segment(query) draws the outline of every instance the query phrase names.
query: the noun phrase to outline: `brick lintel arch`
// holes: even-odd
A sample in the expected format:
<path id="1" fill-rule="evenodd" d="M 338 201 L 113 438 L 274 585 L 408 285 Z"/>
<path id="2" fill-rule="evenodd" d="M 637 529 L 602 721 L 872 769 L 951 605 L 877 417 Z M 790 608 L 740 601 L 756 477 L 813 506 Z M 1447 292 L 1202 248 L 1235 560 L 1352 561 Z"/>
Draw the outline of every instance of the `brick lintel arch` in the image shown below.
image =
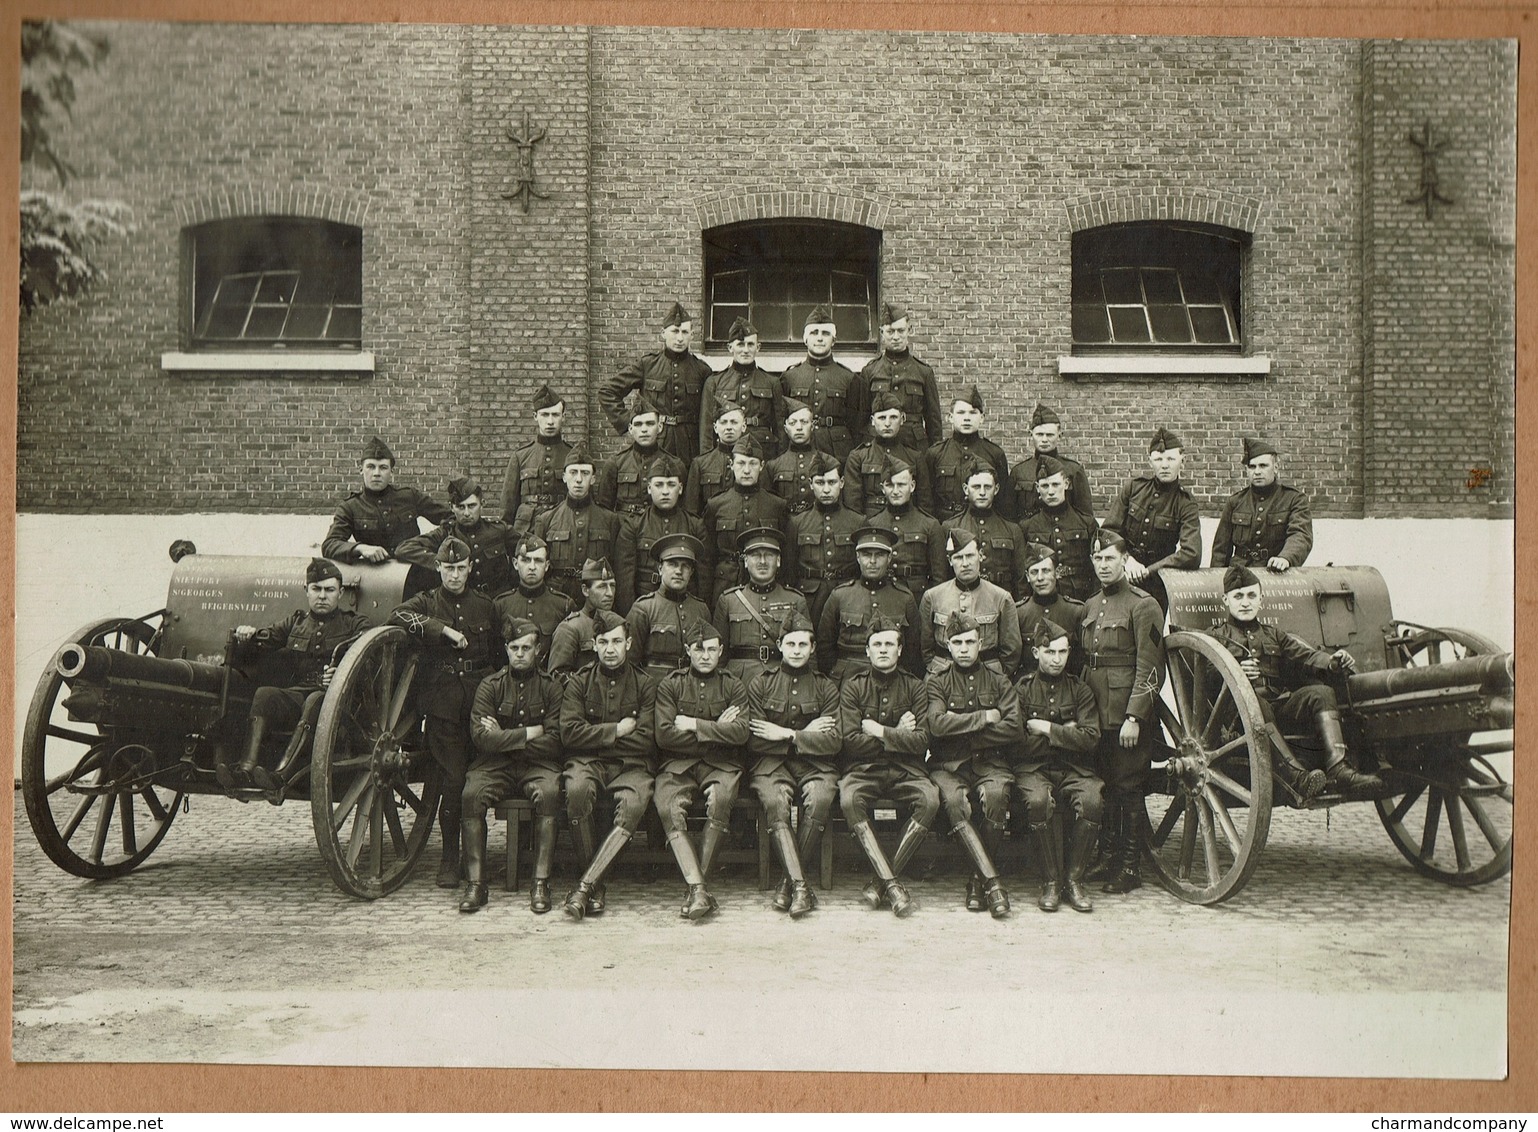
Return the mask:
<path id="1" fill-rule="evenodd" d="M 1088 193 L 1064 202 L 1070 231 L 1077 232 L 1110 224 L 1142 221 L 1179 220 L 1217 225 L 1250 233 L 1254 233 L 1263 202 L 1260 198 L 1226 191 L 1191 187 L 1152 186 Z"/>
<path id="2" fill-rule="evenodd" d="M 235 217 L 268 215 L 306 217 L 363 226 L 371 203 L 354 191 L 313 184 L 293 183 L 284 185 L 256 184 L 227 185 L 205 190 L 174 204 L 178 225 L 184 227 L 209 221 Z"/>
<path id="3" fill-rule="evenodd" d="M 705 230 L 737 222 L 776 218 L 821 219 L 844 222 L 877 229 L 885 228 L 889 208 L 888 202 L 853 194 L 821 190 L 787 189 L 723 195 L 699 199 L 694 204 L 700 229 Z"/>

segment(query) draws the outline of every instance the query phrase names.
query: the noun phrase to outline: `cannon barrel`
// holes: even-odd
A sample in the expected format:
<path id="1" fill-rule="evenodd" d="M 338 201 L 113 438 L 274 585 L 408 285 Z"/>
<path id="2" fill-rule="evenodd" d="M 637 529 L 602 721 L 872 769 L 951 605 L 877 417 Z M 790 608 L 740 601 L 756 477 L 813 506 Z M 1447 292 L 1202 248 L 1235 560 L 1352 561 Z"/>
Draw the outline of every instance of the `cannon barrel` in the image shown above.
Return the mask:
<path id="1" fill-rule="evenodd" d="M 1498 696 L 1507 695 L 1514 690 L 1514 656 L 1508 653 L 1465 657 L 1451 662 L 1421 666 L 1388 669 L 1352 675 L 1346 684 L 1352 702 L 1374 701 L 1403 694 L 1471 686 L 1478 686 L 1480 693 Z"/>
<path id="2" fill-rule="evenodd" d="M 55 663 L 56 671 L 66 679 L 165 693 L 189 692 L 218 695 L 223 688 L 224 670 L 221 666 L 178 659 L 168 659 L 98 646 L 86 646 L 72 643 L 61 649 Z"/>

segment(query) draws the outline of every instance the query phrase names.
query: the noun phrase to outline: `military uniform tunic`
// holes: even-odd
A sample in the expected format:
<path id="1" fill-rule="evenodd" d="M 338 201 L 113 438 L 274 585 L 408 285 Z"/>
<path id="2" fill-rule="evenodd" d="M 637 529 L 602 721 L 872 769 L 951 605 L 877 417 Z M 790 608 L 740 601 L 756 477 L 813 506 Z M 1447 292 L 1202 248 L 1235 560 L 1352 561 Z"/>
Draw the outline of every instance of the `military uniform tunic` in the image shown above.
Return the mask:
<path id="1" fill-rule="evenodd" d="M 596 632 L 592 617 L 597 610 L 589 603 L 585 603 L 582 609 L 567 616 L 554 630 L 547 659 L 547 669 L 551 675 L 563 680 L 572 673 L 596 660 L 595 649 Z"/>
<path id="2" fill-rule="evenodd" d="M 325 557 L 345 562 L 361 562 L 356 551 L 358 545 L 381 546 L 394 555 L 400 544 L 420 533 L 416 519 L 423 516 L 436 526 L 448 522 L 454 515 L 450 508 L 415 488 L 390 485 L 378 493 L 361 489 L 350 494 L 336 509 L 322 545 L 322 552 Z"/>
<path id="3" fill-rule="evenodd" d="M 911 592 L 888 577 L 874 583 L 861 578 L 837 586 L 824 605 L 818 622 L 816 644 L 819 667 L 834 679 L 842 681 L 848 674 L 868 668 L 866 648 L 872 622 L 880 615 L 902 626 L 902 653 L 900 666 L 915 674 L 923 673 L 923 662 L 917 605 Z"/>
<path id="4" fill-rule="evenodd" d="M 966 435 L 954 433 L 950 437 L 930 447 L 924 455 L 930 484 L 930 497 L 918 501 L 940 520 L 947 521 L 960 514 L 966 507 L 964 466 L 971 464 L 994 469 L 997 490 L 994 505 L 1003 513 L 1011 513 L 1013 506 L 1007 458 L 997 445 L 979 434 Z"/>
<path id="5" fill-rule="evenodd" d="M 1201 543 L 1199 511 L 1192 495 L 1177 482 L 1168 485 L 1160 484 L 1151 473 L 1131 479 L 1119 492 L 1103 525 L 1107 529 L 1120 533 L 1126 541 L 1130 554 L 1146 567 L 1168 558 L 1167 568 L 1193 569 L 1199 566 Z"/>
<path id="6" fill-rule="evenodd" d="M 800 446 L 788 445 L 782 453 L 766 462 L 762 480 L 774 494 L 785 500 L 792 516 L 813 508 L 815 501 L 810 488 L 813 475 L 813 463 L 820 451 L 811 445 Z"/>
<path id="7" fill-rule="evenodd" d="M 511 560 L 517 537 L 508 525 L 497 519 L 483 518 L 472 528 L 452 518 L 437 530 L 407 539 L 396 550 L 396 559 L 436 572 L 436 552 L 448 537 L 458 538 L 470 547 L 472 565 L 469 585 L 492 597 L 512 584 L 513 570 Z"/>
<path id="8" fill-rule="evenodd" d="M 949 575 L 949 565 L 945 547 L 945 534 L 941 524 L 928 513 L 910 503 L 899 510 L 888 506 L 869 517 L 868 524 L 894 531 L 899 536 L 892 563 L 892 575 L 916 594 L 920 594 Z"/>
<path id="9" fill-rule="evenodd" d="M 780 381 L 784 394 L 809 406 L 814 416 L 813 446 L 828 453 L 844 463 L 855 444 L 855 438 L 863 431 L 863 422 L 855 413 L 852 394 L 857 375 L 830 356 L 824 359 L 814 359 L 809 356 L 783 372 Z"/>
<path id="10" fill-rule="evenodd" d="M 854 547 L 854 532 L 866 523 L 864 517 L 837 503 L 832 506 L 815 505 L 811 510 L 792 516 L 789 527 L 783 575 L 787 583 L 799 590 L 807 597 L 812 618 L 815 622 L 834 587 L 854 578 L 858 572 Z"/>
<path id="11" fill-rule="evenodd" d="M 756 438 L 767 454 L 772 455 L 780 451 L 784 440 L 783 425 L 787 413 L 778 377 L 753 364 L 745 369 L 734 362 L 726 368 L 711 375 L 705 380 L 702 396 L 700 420 L 699 452 L 707 452 L 714 442 L 713 421 L 719 402 L 726 402 L 743 410 L 748 434 Z"/>
<path id="12" fill-rule="evenodd" d="M 1004 676 L 1012 676 L 1020 664 L 1022 643 L 1019 633 L 1019 620 L 1013 599 L 1000 587 L 981 579 L 965 587 L 954 578 L 925 590 L 919 604 L 920 633 L 927 672 L 933 674 L 949 666 L 950 656 L 945 640 L 945 625 L 952 613 L 965 613 L 978 621 L 981 648 L 980 659 L 984 665 Z"/>
<path id="13" fill-rule="evenodd" d="M 1013 766 L 1016 787 L 1024 801 L 1028 823 L 1034 827 L 1044 826 L 1052 817 L 1059 797 L 1066 799 L 1076 818 L 1099 824 L 1103 810 L 1103 784 L 1094 772 L 1095 754 L 1102 732 L 1094 694 L 1082 680 L 1066 672 L 1052 679 L 1038 671 L 1024 677 L 1016 687 L 1022 716 L 1023 740 Z M 1033 718 L 1047 721 L 1052 728 L 1047 736 L 1033 732 L 1024 724 Z"/>
<path id="14" fill-rule="evenodd" d="M 552 510 L 540 513 L 534 520 L 532 534 L 547 542 L 550 565 L 548 576 L 551 587 L 565 594 L 577 604 L 583 600 L 580 587 L 581 568 L 587 559 L 612 558 L 620 524 L 614 513 L 596 504 L 590 498 L 579 502 L 567 498 Z"/>
<path id="15" fill-rule="evenodd" d="M 1286 558 L 1294 568 L 1305 562 L 1312 547 L 1313 537 L 1311 514 L 1307 499 L 1295 489 L 1278 483 L 1267 493 L 1250 487 L 1232 495 L 1225 501 L 1214 536 L 1211 563 L 1214 568 L 1232 565 L 1264 567 L 1272 557 Z"/>
<path id="16" fill-rule="evenodd" d="M 799 734 L 794 740 L 768 740 L 749 734 L 748 751 L 757 760 L 752 764 L 750 784 L 763 806 L 769 828 L 789 824 L 798 789 L 804 809 L 803 829 L 809 826 L 826 827 L 837 788 L 837 757 L 843 745 L 837 727 L 828 732 Z M 763 672 L 748 681 L 749 719 L 762 719 L 801 733 L 818 716 L 838 720 L 838 685 L 809 665 L 794 671 L 782 665 Z"/>
<path id="17" fill-rule="evenodd" d="M 659 566 L 652 552 L 656 542 L 667 535 L 685 533 L 706 542 L 706 533 L 703 523 L 681 507 L 665 512 L 650 506 L 638 516 L 628 516 L 622 520 L 613 563 L 616 580 L 615 611 L 622 615 L 629 610 L 639 596 L 652 592 L 661 586 Z M 688 589 L 697 596 L 703 587 L 701 568 L 697 565 Z"/>
<path id="18" fill-rule="evenodd" d="M 946 524 L 950 528 L 969 532 L 975 536 L 982 557 L 981 570 L 984 579 L 1004 589 L 1015 599 L 1028 589 L 1025 577 L 1026 538 L 1019 526 L 1001 515 L 995 508 L 981 510 L 968 506 L 961 515 Z"/>
<path id="19" fill-rule="evenodd" d="M 1012 507 L 1006 512 L 1010 518 L 1024 526 L 1033 515 L 1043 508 L 1037 486 L 1040 455 L 1033 453 L 1017 463 L 1011 471 L 1009 481 Z M 1087 475 L 1081 463 L 1053 452 L 1048 454 L 1062 464 L 1068 485 L 1065 503 L 1085 515 L 1093 517 L 1093 500 Z"/>
<path id="20" fill-rule="evenodd" d="M 879 673 L 869 668 L 852 673 L 841 685 L 839 697 L 839 729 L 843 744 L 839 790 L 841 810 L 850 825 L 869 824 L 871 805 L 880 797 L 890 797 L 911 807 L 909 819 L 927 829 L 932 828 L 939 805 L 939 794 L 925 767 L 924 756 L 929 744 L 927 691 L 923 681 L 900 667 L 891 673 Z M 861 722 L 868 717 L 883 728 L 880 739 L 865 734 Z M 912 730 L 899 727 L 903 714 L 912 714 L 916 724 Z"/>
<path id="21" fill-rule="evenodd" d="M 690 465 L 685 488 L 684 507 L 691 514 L 702 516 L 708 503 L 717 496 L 729 491 L 734 482 L 732 468 L 733 449 L 719 444 L 715 447 L 696 457 Z"/>
<path id="22" fill-rule="evenodd" d="M 566 497 L 567 491 L 563 479 L 566 459 L 573 447 L 558 435 L 548 438 L 539 436 L 513 453 L 505 475 L 502 496 L 502 518 L 518 536 L 529 532 L 537 512 L 553 508 Z"/>
<path id="23" fill-rule="evenodd" d="M 560 741 L 566 757 L 562 777 L 569 819 L 575 824 L 591 817 L 599 788 L 609 790 L 615 806 L 615 826 L 635 832 L 651 799 L 655 772 L 655 684 L 645 673 L 627 663 L 611 671 L 595 661 L 573 673 L 564 686 L 560 716 Z M 636 729 L 625 737 L 618 737 L 617 725 L 624 717 L 637 719 Z"/>
<path id="24" fill-rule="evenodd" d="M 1026 539 L 1053 548 L 1053 560 L 1060 590 L 1072 598 L 1081 601 L 1100 588 L 1094 572 L 1091 553 L 1091 541 L 1099 526 L 1093 516 L 1079 511 L 1066 503 L 1054 508 L 1041 508 L 1025 522 L 1023 532 Z"/>
<path id="25" fill-rule="evenodd" d="M 881 486 L 887 458 L 900 459 L 911 466 L 915 480 L 914 501 L 925 501 L 932 495 L 927 466 L 921 452 L 895 440 L 889 442 L 874 437 L 855 449 L 846 461 L 843 496 L 845 505 L 854 511 L 871 516 L 887 505 Z"/>
<path id="26" fill-rule="evenodd" d="M 655 804 L 665 834 L 686 830 L 686 814 L 702 790 L 707 798 L 707 820 L 725 830 L 747 761 L 746 747 L 749 736 L 746 684 L 732 673 L 720 669 L 704 675 L 690 668 L 672 673 L 658 683 L 656 698 L 656 733 L 661 762 L 655 785 Z M 680 713 L 697 719 L 697 731 L 679 730 L 674 723 Z M 716 720 L 732 705 L 741 712 L 735 721 L 723 725 Z"/>
<path id="27" fill-rule="evenodd" d="M 496 595 L 493 601 L 500 620 L 510 617 L 531 620 L 539 629 L 538 646 L 539 663 L 545 663 L 556 628 L 572 612 L 575 603 L 565 594 L 546 585 L 530 591 L 519 584 Z"/>
<path id="28" fill-rule="evenodd" d="M 477 689 L 471 715 L 471 735 L 477 756 L 467 772 L 463 796 L 464 811 L 481 814 L 518 790 L 533 803 L 538 817 L 556 817 L 560 804 L 560 778 L 564 759 L 560 745 L 559 722 L 562 694 L 559 683 L 534 670 L 520 674 L 508 668 L 485 678 Z M 543 728 L 543 734 L 530 739 L 528 732 L 533 725 Z M 495 720 L 495 727 L 488 727 L 482 720 L 489 717 Z"/>
<path id="29" fill-rule="evenodd" d="M 626 617 L 631 632 L 633 655 L 652 677 L 659 680 L 680 668 L 688 665 L 686 643 L 689 630 L 696 623 L 710 623 L 710 610 L 701 600 L 685 592 L 681 594 L 659 589 L 635 602 Z"/>
<path id="30" fill-rule="evenodd" d="M 810 619 L 810 612 L 804 596 L 776 582 L 766 588 L 750 582 L 727 589 L 716 601 L 713 623 L 722 635 L 727 652 L 722 666 L 746 682 L 756 674 L 779 667 L 780 662 L 779 639 L 782 622 L 792 611 Z"/>
<path id="31" fill-rule="evenodd" d="M 929 771 L 938 790 L 949 826 L 953 829 L 971 818 L 970 792 L 976 788 L 988 824 L 1000 830 L 1005 822 L 1012 772 L 1008 761 L 1021 740 L 1021 718 L 1018 697 L 1009 678 L 981 663 L 964 668 L 953 663 L 926 678 L 928 728 L 930 733 Z M 999 710 L 999 722 L 988 722 L 986 711 Z"/>
<path id="32" fill-rule="evenodd" d="M 338 609 L 321 619 L 304 609 L 295 611 L 282 621 L 258 630 L 249 641 L 237 646 L 237 659 L 253 653 L 277 654 L 281 659 L 285 686 L 260 686 L 255 690 L 249 715 L 253 718 L 264 718 L 272 732 L 290 731 L 303 720 L 313 728 L 323 697 L 323 669 L 331 664 L 339 646 L 350 643 L 370 627 L 368 619 L 354 612 Z"/>
<path id="33" fill-rule="evenodd" d="M 1333 671 L 1332 652 L 1316 648 L 1301 638 L 1257 619 L 1245 623 L 1225 617 L 1207 631 L 1239 660 L 1253 659 L 1259 667 L 1259 675 L 1250 683 L 1268 720 L 1280 723 L 1285 732 L 1312 728 L 1318 712 L 1337 710 L 1338 704 L 1334 688 L 1317 681 L 1291 689 L 1286 678 L 1289 672 L 1325 677 Z"/>
<path id="34" fill-rule="evenodd" d="M 1021 672 L 1026 673 L 1036 670 L 1036 662 L 1032 649 L 1036 627 L 1044 620 L 1049 620 L 1067 631 L 1070 647 L 1069 671 L 1077 673 L 1082 670 L 1078 626 L 1085 605 L 1057 591 L 1045 600 L 1034 593 L 1016 604 L 1016 608 L 1022 643 Z"/>
<path id="35" fill-rule="evenodd" d="M 621 370 L 619 374 L 600 383 L 597 394 L 600 407 L 621 436 L 628 431 L 630 416 L 623 399 L 633 390 L 640 388 L 662 416 L 659 447 L 681 459 L 687 466 L 698 452 L 701 400 L 705 381 L 714 373 L 709 365 L 690 351 L 674 354 L 666 349 L 646 354 Z"/>
<path id="36" fill-rule="evenodd" d="M 703 519 L 710 536 L 706 543 L 711 575 L 708 590 L 712 602 L 724 591 L 739 582 L 741 573 L 736 541 L 741 532 L 758 527 L 770 527 L 782 531 L 786 529 L 789 517 L 788 506 L 784 500 L 758 486 L 746 489 L 736 485 L 730 490 L 707 503 Z"/>
<path id="37" fill-rule="evenodd" d="M 855 411 L 858 419 L 868 420 L 875 397 L 890 392 L 902 401 L 905 420 L 897 440 L 919 453 L 943 438 L 942 411 L 935 373 L 931 367 L 905 350 L 899 353 L 885 351 L 862 367 L 857 381 Z"/>
<path id="38" fill-rule="evenodd" d="M 667 455 L 659 446 L 643 449 L 631 439 L 626 441 L 614 458 L 604 464 L 593 489 L 593 502 L 623 517 L 639 515 L 651 504 L 647 484 L 655 464 Z"/>
<path id="39" fill-rule="evenodd" d="M 1147 593 L 1122 581 L 1102 590 L 1087 602 L 1079 621 L 1079 637 L 1084 679 L 1094 694 L 1101 715 L 1100 774 L 1110 789 L 1140 795 L 1155 729 L 1159 726 L 1155 703 L 1162 680 L 1164 661 L 1162 611 Z M 1128 715 L 1138 718 L 1140 725 L 1139 741 L 1131 750 L 1120 747 L 1119 732 Z"/>

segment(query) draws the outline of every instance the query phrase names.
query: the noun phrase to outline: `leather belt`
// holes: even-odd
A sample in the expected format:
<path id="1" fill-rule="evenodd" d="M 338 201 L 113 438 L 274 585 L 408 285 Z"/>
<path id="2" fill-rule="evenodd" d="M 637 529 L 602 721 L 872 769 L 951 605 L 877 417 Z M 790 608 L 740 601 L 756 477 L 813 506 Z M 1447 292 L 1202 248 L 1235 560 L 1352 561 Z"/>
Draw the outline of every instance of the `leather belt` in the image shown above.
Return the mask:
<path id="1" fill-rule="evenodd" d="M 1084 658 L 1083 663 L 1083 668 L 1135 668 L 1137 664 L 1136 658 L 1130 657 L 1111 656 L 1103 657 L 1095 655 L 1091 655 Z"/>
<path id="2" fill-rule="evenodd" d="M 834 426 L 836 422 L 834 417 L 830 416 L 818 416 L 814 418 L 814 427 L 830 428 Z"/>
<path id="3" fill-rule="evenodd" d="M 767 664 L 776 663 L 779 659 L 778 651 L 775 647 L 768 645 L 761 645 L 756 647 L 746 646 L 737 646 L 729 649 L 729 658 L 737 660 L 754 660 Z"/>
<path id="4" fill-rule="evenodd" d="M 666 426 L 674 426 L 681 423 L 679 417 L 671 415 L 659 416 L 659 424 Z"/>
<path id="5" fill-rule="evenodd" d="M 580 577 L 581 572 L 580 568 L 574 567 L 551 567 L 549 572 L 556 577 L 571 579 Z"/>
<path id="6" fill-rule="evenodd" d="M 895 574 L 904 577 L 918 577 L 927 574 L 928 570 L 927 564 L 908 563 L 910 564 L 894 564 L 891 571 Z"/>

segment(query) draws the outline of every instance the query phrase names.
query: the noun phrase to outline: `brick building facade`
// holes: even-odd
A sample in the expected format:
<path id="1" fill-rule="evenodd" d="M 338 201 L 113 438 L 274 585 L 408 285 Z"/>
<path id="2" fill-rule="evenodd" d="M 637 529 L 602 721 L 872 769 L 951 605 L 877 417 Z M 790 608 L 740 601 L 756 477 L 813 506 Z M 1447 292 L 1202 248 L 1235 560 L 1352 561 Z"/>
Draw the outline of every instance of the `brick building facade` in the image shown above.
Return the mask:
<path id="1" fill-rule="evenodd" d="M 70 194 L 119 198 L 134 208 L 136 232 L 101 252 L 110 279 L 82 302 L 42 309 L 21 322 L 17 505 L 22 511 L 322 511 L 354 481 L 358 446 L 377 431 L 400 453 L 402 479 L 437 491 L 464 468 L 493 484 L 529 427 L 528 395 L 546 380 L 569 395 L 568 436 L 589 434 L 601 452 L 618 442 L 592 396 L 594 384 L 657 343 L 657 318 L 676 297 L 696 314 L 697 348 L 708 347 L 706 233 L 741 224 L 830 220 L 880 246 L 871 286 L 914 311 L 915 353 L 935 366 L 943 392 L 976 382 L 987 404 L 986 431 L 1019 459 L 1033 403 L 1042 399 L 1064 416 L 1063 450 L 1086 463 L 1099 504 L 1143 464 L 1147 434 L 1163 423 L 1187 439 L 1187 482 L 1209 515 L 1238 483 L 1240 436 L 1272 435 L 1285 453 L 1284 478 L 1311 493 L 1322 516 L 1509 516 L 1514 487 L 1515 44 L 1497 41 L 1111 40 L 947 34 L 606 28 L 109 24 L 109 60 L 83 81 L 65 144 L 79 174 Z M 203 223 L 247 216 L 315 217 L 362 229 L 362 348 L 290 369 L 282 351 L 217 354 L 191 348 L 188 233 Z M 1241 249 L 1234 348 L 1204 353 L 1079 349 L 1072 321 L 1076 238 L 1143 221 L 1221 233 Z M 520 138 L 527 110 L 537 198 L 517 200 Z M 1422 203 L 1421 134 L 1435 140 L 1433 214 Z M 766 348 L 765 367 L 778 370 L 801 355 Z M 874 348 L 844 348 L 854 369 Z"/>

